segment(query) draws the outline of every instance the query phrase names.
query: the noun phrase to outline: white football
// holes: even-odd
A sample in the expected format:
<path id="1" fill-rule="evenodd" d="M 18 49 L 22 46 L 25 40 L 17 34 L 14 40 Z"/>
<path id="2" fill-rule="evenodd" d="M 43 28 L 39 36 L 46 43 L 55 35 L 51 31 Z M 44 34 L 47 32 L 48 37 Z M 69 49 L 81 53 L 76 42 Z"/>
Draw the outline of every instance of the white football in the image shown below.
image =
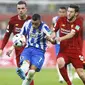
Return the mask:
<path id="1" fill-rule="evenodd" d="M 21 47 L 25 45 L 26 44 L 26 40 L 25 36 L 20 34 L 16 34 L 15 36 L 14 34 L 12 41 L 13 41 L 13 45 L 17 47 Z"/>

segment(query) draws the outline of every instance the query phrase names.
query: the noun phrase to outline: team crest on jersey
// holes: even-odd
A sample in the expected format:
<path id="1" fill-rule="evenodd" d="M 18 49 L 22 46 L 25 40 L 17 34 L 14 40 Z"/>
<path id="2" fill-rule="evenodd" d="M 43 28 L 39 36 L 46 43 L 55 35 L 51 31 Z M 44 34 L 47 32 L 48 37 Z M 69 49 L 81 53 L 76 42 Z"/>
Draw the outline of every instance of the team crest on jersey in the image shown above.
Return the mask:
<path id="1" fill-rule="evenodd" d="M 80 26 L 78 25 L 76 25 L 75 29 L 78 30 L 80 29 Z"/>
<path id="2" fill-rule="evenodd" d="M 18 26 L 20 24 L 15 24 L 15 26 Z"/>

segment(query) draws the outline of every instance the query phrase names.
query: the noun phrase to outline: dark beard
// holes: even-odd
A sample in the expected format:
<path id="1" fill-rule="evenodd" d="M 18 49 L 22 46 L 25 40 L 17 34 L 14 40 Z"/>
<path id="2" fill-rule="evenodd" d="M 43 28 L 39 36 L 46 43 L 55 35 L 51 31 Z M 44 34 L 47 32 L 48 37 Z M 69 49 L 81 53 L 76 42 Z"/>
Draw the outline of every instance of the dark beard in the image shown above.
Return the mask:
<path id="1" fill-rule="evenodd" d="M 67 20 L 72 21 L 72 19 L 76 16 L 73 16 L 69 19 Z"/>

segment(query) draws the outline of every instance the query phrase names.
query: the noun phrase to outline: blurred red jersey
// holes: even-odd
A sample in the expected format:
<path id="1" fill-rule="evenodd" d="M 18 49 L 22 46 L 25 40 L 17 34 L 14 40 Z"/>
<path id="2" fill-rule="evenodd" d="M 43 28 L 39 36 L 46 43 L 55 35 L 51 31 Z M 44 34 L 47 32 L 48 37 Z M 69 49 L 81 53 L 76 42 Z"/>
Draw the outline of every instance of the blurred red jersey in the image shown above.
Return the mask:
<path id="1" fill-rule="evenodd" d="M 29 20 L 30 18 L 31 20 L 31 16 L 29 16 L 24 20 L 20 20 L 18 17 L 18 15 L 14 16 L 10 19 L 10 20 L 7 27 L 5 35 L 3 39 L 2 44 L 0 48 L 3 49 L 7 43 L 11 33 L 15 34 L 14 35 L 20 32 L 21 29 L 25 21 Z M 20 55 L 24 48 L 25 47 L 15 47 L 16 61 L 17 66 L 19 67 L 20 66 L 19 63 L 20 59 Z"/>
<path id="2" fill-rule="evenodd" d="M 66 40 L 61 41 L 60 46 L 60 52 L 73 53 L 77 53 L 77 54 L 82 52 L 83 38 L 83 19 L 81 17 L 77 17 L 77 19 L 73 22 L 69 22 L 67 19 L 67 17 L 63 17 L 59 18 L 59 19 L 56 24 L 55 29 L 55 33 L 59 28 L 60 30 L 60 37 L 61 37 L 65 35 L 66 35 L 72 31 L 70 30 L 73 30 L 77 33 L 74 35 L 75 36 L 71 38 Z"/>
<path id="3" fill-rule="evenodd" d="M 3 49 L 7 43 L 11 33 L 15 34 L 14 35 L 20 32 L 21 29 L 25 21 L 29 20 L 30 18 L 31 20 L 31 16 L 29 16 L 24 20 L 20 20 L 18 17 L 18 15 L 14 15 L 16 16 L 13 16 L 10 20 L 8 24 L 4 38 L 2 44 L 0 48 Z"/>

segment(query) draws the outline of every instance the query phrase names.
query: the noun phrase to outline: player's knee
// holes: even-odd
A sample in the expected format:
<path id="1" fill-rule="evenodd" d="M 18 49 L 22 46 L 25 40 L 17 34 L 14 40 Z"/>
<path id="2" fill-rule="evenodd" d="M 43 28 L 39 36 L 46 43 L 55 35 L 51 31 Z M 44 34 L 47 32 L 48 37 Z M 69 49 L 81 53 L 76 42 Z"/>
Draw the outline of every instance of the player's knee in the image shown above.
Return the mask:
<path id="1" fill-rule="evenodd" d="M 35 71 L 36 70 L 29 70 L 29 75 L 32 76 L 34 75 Z"/>
<path id="2" fill-rule="evenodd" d="M 84 72 L 79 75 L 83 82 L 85 83 L 85 73 Z"/>
<path id="3" fill-rule="evenodd" d="M 83 69 L 80 68 L 76 70 L 78 74 L 83 81 L 85 81 L 85 73 Z"/>
<path id="4" fill-rule="evenodd" d="M 64 67 L 65 63 L 64 59 L 62 58 L 58 58 L 57 61 L 59 69 L 60 68 Z"/>
<path id="5" fill-rule="evenodd" d="M 28 75 L 27 73 L 27 78 L 30 79 L 32 79 L 35 73 L 35 70 L 29 70 Z"/>

